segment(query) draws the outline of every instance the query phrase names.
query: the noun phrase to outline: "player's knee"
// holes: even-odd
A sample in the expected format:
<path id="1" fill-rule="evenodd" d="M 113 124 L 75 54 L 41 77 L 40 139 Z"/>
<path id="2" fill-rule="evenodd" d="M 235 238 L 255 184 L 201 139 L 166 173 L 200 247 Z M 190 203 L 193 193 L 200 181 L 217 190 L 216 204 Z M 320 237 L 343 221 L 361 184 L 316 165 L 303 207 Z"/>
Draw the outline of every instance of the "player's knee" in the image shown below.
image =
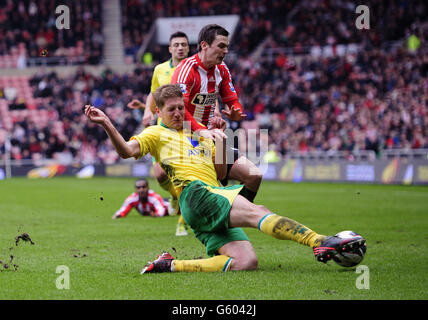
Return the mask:
<path id="1" fill-rule="evenodd" d="M 254 184 L 258 184 L 259 185 L 261 183 L 263 175 L 262 174 L 260 170 L 260 169 L 255 166 L 254 166 L 250 168 L 249 178 Z"/>
<path id="2" fill-rule="evenodd" d="M 263 205 L 255 205 L 255 209 L 260 215 L 260 213 L 264 215 L 265 214 L 271 213 L 272 211 L 268 209 L 268 208 Z"/>
<path id="3" fill-rule="evenodd" d="M 248 174 L 243 177 L 243 181 L 246 186 L 258 187 L 261 183 L 263 175 L 262 174 L 259 168 L 258 168 L 254 165 L 250 165 L 248 169 Z"/>
<path id="4" fill-rule="evenodd" d="M 258 267 L 258 259 L 256 255 L 252 254 L 247 254 L 249 255 L 241 255 L 238 257 L 234 257 L 233 260 L 232 266 L 232 270 L 256 270 Z"/>

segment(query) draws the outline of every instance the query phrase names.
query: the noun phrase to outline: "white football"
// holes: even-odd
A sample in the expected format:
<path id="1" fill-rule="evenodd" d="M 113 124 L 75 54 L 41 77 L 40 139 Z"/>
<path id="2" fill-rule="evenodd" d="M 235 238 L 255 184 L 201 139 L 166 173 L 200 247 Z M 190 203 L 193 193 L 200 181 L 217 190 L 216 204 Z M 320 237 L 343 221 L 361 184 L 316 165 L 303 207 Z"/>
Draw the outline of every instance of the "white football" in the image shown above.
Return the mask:
<path id="1" fill-rule="evenodd" d="M 336 234 L 335 236 L 344 239 L 344 243 L 346 243 L 345 239 L 346 240 L 357 240 L 356 242 L 352 242 L 344 252 L 338 252 L 334 255 L 333 260 L 339 265 L 345 267 L 352 267 L 358 265 L 363 259 L 365 255 L 366 251 L 366 242 L 364 238 L 356 232 L 350 231 L 343 231 Z"/>

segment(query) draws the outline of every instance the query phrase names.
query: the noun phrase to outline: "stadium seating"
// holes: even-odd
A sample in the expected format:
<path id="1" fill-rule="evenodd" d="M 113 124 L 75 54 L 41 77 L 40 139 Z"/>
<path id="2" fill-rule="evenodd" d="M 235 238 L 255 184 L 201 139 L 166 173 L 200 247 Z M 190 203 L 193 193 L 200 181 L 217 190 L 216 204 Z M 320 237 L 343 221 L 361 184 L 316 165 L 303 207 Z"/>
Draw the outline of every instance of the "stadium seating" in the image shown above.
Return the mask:
<path id="1" fill-rule="evenodd" d="M 386 1 L 369 1 L 373 6 L 373 15 L 380 18 L 381 10 L 396 10 L 397 26 L 391 26 L 381 38 L 372 38 L 379 31 L 375 25 L 373 32 L 360 33 L 349 26 L 355 15 L 350 8 L 341 7 L 342 1 L 323 1 L 320 6 L 314 4 L 305 11 L 308 1 L 224 1 L 204 0 L 197 9 L 190 7 L 186 1 L 177 2 L 122 0 L 123 32 L 127 49 L 134 53 L 156 17 L 162 16 L 236 13 L 242 17 L 230 49 L 235 53 L 228 56 L 226 61 L 233 77 L 234 84 L 248 117 L 240 126 L 246 130 L 269 129 L 269 145 L 275 145 L 277 153 L 283 157 L 295 152 L 303 154 L 313 151 L 333 151 L 372 150 L 379 154 L 382 150 L 398 148 L 428 148 L 428 109 L 427 102 L 428 54 L 426 30 L 412 27 L 412 18 L 422 23 L 427 6 L 424 1 L 406 2 L 394 2 L 386 9 Z M 126 105 L 133 97 L 144 101 L 150 89 L 152 67 L 136 65 L 135 71 L 124 74 L 117 74 L 107 70 L 100 75 L 94 75 L 80 68 L 76 73 L 66 76 L 41 71 L 33 76 L 0 76 L 0 130 L 3 135 L 6 130 L 10 132 L 15 152 L 13 157 L 52 157 L 55 152 L 65 152 L 82 161 L 114 162 L 119 160 L 102 130 L 84 120 L 81 107 L 87 103 L 99 105 L 107 112 L 126 139 L 140 127 L 142 112 L 128 109 Z M 21 42 L 18 33 L 38 33 L 22 27 L 15 18 L 8 22 L 0 22 L 0 35 L 10 23 L 16 32 L 8 34 L 11 40 L 8 46 L 0 37 L 0 48 L 7 48 L 0 54 L 0 68 L 18 68 L 23 54 L 32 59 L 40 53 L 29 40 Z M 70 43 L 53 42 L 50 52 L 63 48 L 68 61 L 74 61 L 85 52 L 91 52 L 90 41 L 78 33 Z M 415 31 L 423 43 L 416 52 L 387 45 L 392 40 L 403 40 L 408 31 Z M 80 6 L 83 11 L 95 8 L 87 25 L 99 30 L 101 24 L 100 1 L 91 2 L 93 7 L 77 0 L 73 5 Z M 310 47 L 306 54 L 293 57 L 288 55 L 285 47 L 299 48 Z M 0 15 L 17 9 L 19 2 L 11 2 L 4 8 L 0 8 Z M 65 147 L 57 149 L 50 147 L 50 138 L 63 140 Z M 47 15 L 41 8 L 58 1 L 38 1 L 41 19 Z M 320 16 L 328 16 L 335 11 L 340 23 L 332 24 L 332 18 L 321 21 Z M 40 148 L 30 148 L 30 136 L 34 136 Z M 135 62 L 129 53 L 123 62 L 130 64 Z M 331 31 L 333 39 L 315 29 Z M 340 36 L 341 29 L 350 31 L 349 37 Z M 266 51 L 254 56 L 249 54 L 261 48 Z M 0 150 L 4 151 L 4 141 L 0 139 Z M 103 56 L 97 56 L 94 61 L 101 61 Z M 394 32 L 398 26 L 404 30 Z M 160 61 L 167 57 L 157 56 Z M 0 161 L 5 153 L 0 152 Z M 237 123 L 230 123 L 234 129 Z M 335 43 L 341 44 L 332 49 Z"/>
<path id="2" fill-rule="evenodd" d="M 55 0 L 51 1 L 0 1 L 0 53 L 0 68 L 7 68 L 24 67 L 25 63 L 36 64 L 43 50 L 47 50 L 47 55 L 51 57 L 72 57 L 76 54 L 70 51 L 80 49 L 79 41 L 83 44 L 83 50 L 79 54 L 83 52 L 93 52 L 94 44 L 99 43 L 101 30 L 101 0 L 89 1 L 66 1 Z M 60 15 L 56 13 L 56 8 L 61 5 L 68 5 L 73 28 L 61 30 L 56 28 L 56 19 Z M 101 60 L 102 51 L 96 51 L 98 55 L 92 59 L 98 64 Z"/>

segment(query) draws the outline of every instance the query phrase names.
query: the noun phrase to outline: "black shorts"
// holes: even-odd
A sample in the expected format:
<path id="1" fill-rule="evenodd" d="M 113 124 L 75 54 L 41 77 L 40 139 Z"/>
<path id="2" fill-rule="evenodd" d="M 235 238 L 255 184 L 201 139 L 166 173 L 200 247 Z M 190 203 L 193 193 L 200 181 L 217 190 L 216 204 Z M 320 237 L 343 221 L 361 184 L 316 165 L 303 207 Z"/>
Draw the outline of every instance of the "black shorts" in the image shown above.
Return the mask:
<path id="1" fill-rule="evenodd" d="M 222 180 L 220 180 L 220 181 L 223 186 L 227 186 L 228 185 L 229 173 L 232 167 L 235 162 L 239 157 L 239 151 L 237 148 L 231 147 L 230 146 L 230 150 L 233 150 L 233 161 L 231 164 L 228 158 L 227 161 L 227 172 L 226 177 Z M 226 156 L 227 157 L 230 153 L 229 151 Z"/>

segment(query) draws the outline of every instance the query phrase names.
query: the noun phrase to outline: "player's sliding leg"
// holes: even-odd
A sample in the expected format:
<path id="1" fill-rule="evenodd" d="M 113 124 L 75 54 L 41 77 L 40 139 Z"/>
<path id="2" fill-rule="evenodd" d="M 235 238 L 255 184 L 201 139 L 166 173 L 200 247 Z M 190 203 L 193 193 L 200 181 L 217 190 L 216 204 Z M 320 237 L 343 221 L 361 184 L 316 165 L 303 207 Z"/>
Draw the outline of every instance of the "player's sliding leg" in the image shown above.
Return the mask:
<path id="1" fill-rule="evenodd" d="M 253 204 L 242 196 L 237 195 L 233 201 L 229 214 L 229 229 L 227 229 L 230 234 L 221 246 L 216 250 L 219 255 L 212 258 L 205 259 L 185 260 L 175 260 L 169 253 L 165 253 L 149 264 L 143 269 L 141 273 L 154 272 L 206 272 L 236 270 L 252 270 L 257 269 L 257 258 L 253 248 L 250 242 L 245 240 L 237 241 L 233 240 L 233 232 L 238 232 L 238 237 L 241 237 L 238 231 L 239 227 L 248 227 L 257 228 L 262 232 L 278 239 L 287 240 L 291 240 L 296 242 L 313 248 L 319 246 L 327 237 L 317 233 L 305 226 L 291 219 L 271 213 L 266 207 Z M 210 252 L 209 248 L 210 244 L 207 244 L 207 251 Z M 220 239 L 215 241 L 222 241 L 221 237 Z"/>
<path id="2" fill-rule="evenodd" d="M 141 273 L 178 272 L 225 272 L 231 270 L 257 270 L 258 262 L 254 249 L 249 241 L 232 241 L 222 246 L 218 251 L 218 255 L 211 258 L 204 259 L 182 260 L 175 259 L 168 253 L 164 253 L 158 256 L 156 260 L 148 263 Z"/>
<path id="3" fill-rule="evenodd" d="M 228 176 L 229 179 L 240 181 L 244 186 L 240 194 L 246 198 L 251 202 L 253 202 L 255 198 L 261 183 L 262 179 L 262 173 L 255 164 L 250 161 L 245 157 L 241 156 L 234 162 L 230 169 Z M 221 182 L 224 183 L 225 181 Z"/>
<path id="4" fill-rule="evenodd" d="M 233 202 L 229 217 L 230 221 L 229 227 L 248 227 L 257 228 L 264 233 L 281 240 L 291 240 L 296 242 L 313 248 L 319 246 L 326 238 L 326 236 L 319 234 L 302 224 L 289 218 L 272 213 L 270 210 L 263 206 L 253 204 L 243 197 L 238 195 Z"/>
<path id="5" fill-rule="evenodd" d="M 177 222 L 176 231 L 176 236 L 187 236 L 188 234 L 187 229 L 187 225 L 185 221 L 182 216 L 183 215 L 179 215 L 178 224 Z"/>
<path id="6" fill-rule="evenodd" d="M 142 269 L 141 274 L 148 273 L 175 272 L 212 272 L 229 271 L 231 266 L 232 259 L 230 257 L 223 255 L 218 255 L 211 258 L 204 259 L 182 260 L 177 260 L 168 253 L 165 252 L 160 255 L 152 262 L 150 262 Z"/>
<path id="7" fill-rule="evenodd" d="M 347 250 L 353 246 L 360 246 L 364 243 L 343 242 L 339 237 L 329 237 L 319 234 L 306 226 L 292 219 L 272 213 L 269 209 L 263 206 L 253 204 L 244 197 L 235 193 L 240 191 L 239 185 L 232 188 L 218 188 L 207 186 L 202 183 L 196 183 L 189 185 L 186 194 L 182 193 L 181 198 L 186 220 L 188 220 L 197 237 L 207 248 L 208 255 L 220 254 L 213 258 L 198 260 L 175 260 L 170 254 L 166 253 L 158 257 L 154 262 L 148 264 L 141 273 L 149 272 L 184 271 L 193 272 L 197 271 L 208 272 L 226 270 L 253 270 L 257 268 L 257 259 L 252 246 L 241 227 L 257 228 L 262 232 L 277 239 L 294 241 L 314 249 L 315 257 L 320 261 L 325 262 L 329 260 L 334 253 L 343 249 Z M 225 266 L 226 262 L 230 262 L 230 266 Z"/>
<path id="8" fill-rule="evenodd" d="M 313 248 L 314 254 L 317 260 L 325 263 L 333 258 L 337 252 L 345 252 L 354 250 L 365 245 L 365 239 L 361 237 L 356 237 L 347 239 L 343 239 L 335 236 L 327 236 L 317 233 L 306 226 L 292 219 L 272 213 L 270 210 L 263 206 L 258 206 L 249 202 L 244 198 L 238 195 L 234 200 L 230 214 L 230 227 L 256 227 L 264 233 L 281 240 L 291 240 L 296 242 Z"/>

